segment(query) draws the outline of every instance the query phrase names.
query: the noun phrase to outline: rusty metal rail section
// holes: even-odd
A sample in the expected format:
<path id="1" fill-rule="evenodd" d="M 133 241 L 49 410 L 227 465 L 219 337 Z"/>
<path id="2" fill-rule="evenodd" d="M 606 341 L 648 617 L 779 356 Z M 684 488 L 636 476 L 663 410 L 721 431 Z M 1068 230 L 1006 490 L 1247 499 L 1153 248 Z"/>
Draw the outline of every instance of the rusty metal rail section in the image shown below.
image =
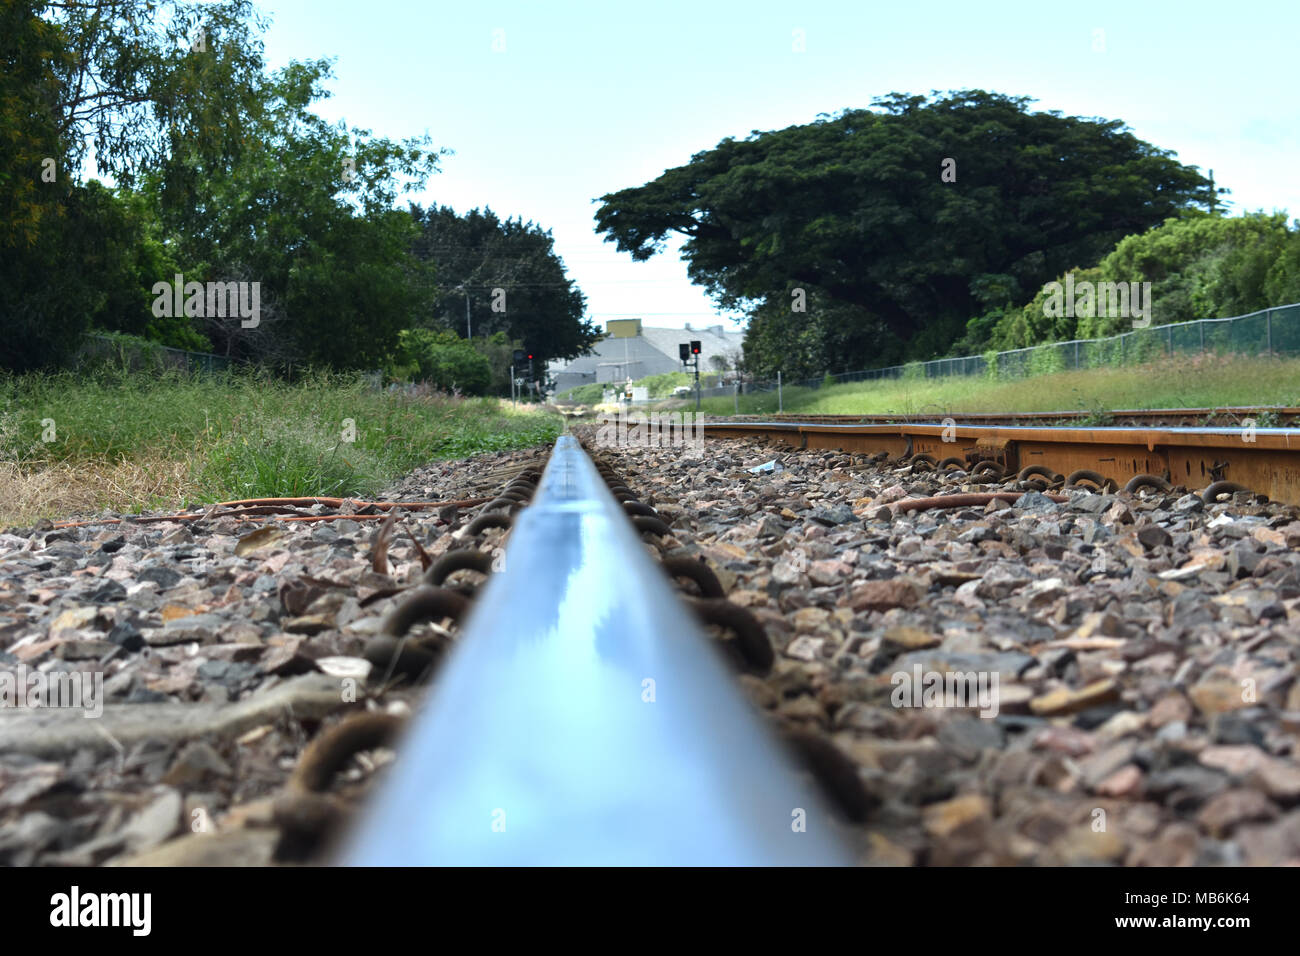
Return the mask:
<path id="1" fill-rule="evenodd" d="M 932 422 L 937 417 L 949 418 L 957 424 L 974 425 L 1017 425 L 1082 423 L 1095 416 L 1095 412 L 1075 410 L 993 413 L 955 413 L 939 416 L 931 411 L 921 415 L 887 414 L 837 414 L 815 415 L 785 414 L 732 416 L 733 421 L 845 424 L 897 424 L 903 422 Z M 1110 424 L 1123 427 L 1239 427 L 1248 419 L 1270 421 L 1277 427 L 1300 426 L 1300 408 L 1284 406 L 1226 406 L 1217 408 L 1136 409 L 1117 410 L 1106 413 Z"/>
<path id="2" fill-rule="evenodd" d="M 675 596 L 668 576 L 655 565 L 627 516 L 575 439 L 564 435 L 557 443 L 530 504 L 515 516 L 500 569 L 476 596 L 458 641 L 438 673 L 420 713 L 397 746 L 398 759 L 340 857 L 348 865 L 647 865 L 840 864 L 849 862 L 811 780 L 797 771 L 762 727 L 688 608 Z"/>
<path id="3" fill-rule="evenodd" d="M 880 425 L 845 425 L 825 423 L 723 421 L 704 424 L 705 434 L 720 437 L 752 437 L 759 435 L 804 448 L 825 448 L 867 454 L 885 452 L 896 458 L 925 454 L 940 460 L 952 457 L 996 461 L 1008 474 L 1032 465 L 1044 465 L 1064 475 L 1082 469 L 1092 470 L 1122 486 L 1138 475 L 1160 475 L 1172 484 L 1198 492 L 1217 481 L 1230 481 L 1277 501 L 1300 505 L 1300 429 L 1061 427 L 989 427 L 927 423 Z"/>

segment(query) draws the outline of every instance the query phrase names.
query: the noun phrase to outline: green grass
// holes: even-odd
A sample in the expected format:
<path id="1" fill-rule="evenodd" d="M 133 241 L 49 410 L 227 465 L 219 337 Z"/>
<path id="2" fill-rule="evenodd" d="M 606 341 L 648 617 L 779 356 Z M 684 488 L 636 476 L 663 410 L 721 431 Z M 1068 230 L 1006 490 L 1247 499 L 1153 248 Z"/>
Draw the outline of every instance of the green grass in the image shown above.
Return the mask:
<path id="1" fill-rule="evenodd" d="M 1110 411 L 1124 409 L 1234 406 L 1239 405 L 1300 405 L 1300 359 L 1226 357 L 1207 355 L 1139 366 L 1060 372 L 1002 382 L 979 377 L 913 378 L 840 384 L 819 389 L 784 388 L 784 410 L 788 413 L 824 414 L 941 415 L 951 413 L 1081 410 L 1096 424 L 1104 424 Z M 739 396 L 740 413 L 760 414 L 777 412 L 777 394 L 767 392 Z M 712 415 L 731 415 L 735 408 L 732 397 L 705 398 L 701 408 Z"/>
<path id="2" fill-rule="evenodd" d="M 292 385 L 263 374 L 247 373 L 198 378 L 180 374 L 98 374 L 77 377 L 71 374 L 0 377 L 0 462 L 10 480 L 29 479 L 43 469 L 104 469 L 147 462 L 146 471 L 169 470 L 175 477 L 163 495 L 125 488 L 117 495 L 100 496 L 101 506 L 139 508 L 266 496 L 364 496 L 378 493 L 389 481 L 432 459 L 462 457 L 485 451 L 525 447 L 553 441 L 563 427 L 561 417 L 534 410 L 513 411 L 509 403 L 490 398 L 406 397 L 369 390 L 357 376 L 318 374 Z M 0 492 L 0 525 L 13 516 L 13 505 Z"/>
<path id="3" fill-rule="evenodd" d="M 578 404 L 596 404 L 602 400 L 603 392 L 611 386 L 599 383 L 581 385 L 569 390 L 559 397 L 560 399 Z"/>
<path id="4" fill-rule="evenodd" d="M 647 387 L 650 399 L 663 398 L 670 396 L 674 388 L 681 386 L 694 387 L 694 373 L 676 372 L 644 377 L 634 382 L 635 387 Z M 576 387 L 559 396 L 560 400 L 581 404 L 596 404 L 601 402 L 604 391 L 613 389 L 614 385 L 610 383 L 595 383 Z M 702 387 L 712 387 L 720 377 L 718 372 L 701 372 Z"/>

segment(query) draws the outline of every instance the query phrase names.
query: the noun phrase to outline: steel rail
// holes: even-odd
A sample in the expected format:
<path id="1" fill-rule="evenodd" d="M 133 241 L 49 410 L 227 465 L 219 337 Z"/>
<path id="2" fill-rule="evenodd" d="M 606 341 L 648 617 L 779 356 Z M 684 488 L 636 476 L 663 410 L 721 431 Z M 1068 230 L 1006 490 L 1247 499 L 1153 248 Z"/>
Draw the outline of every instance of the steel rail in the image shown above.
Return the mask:
<path id="1" fill-rule="evenodd" d="M 873 425 L 778 421 L 722 421 L 705 422 L 704 434 L 722 437 L 751 437 L 759 435 L 805 448 L 826 448 L 858 453 L 886 452 L 897 456 L 927 453 L 938 458 L 974 454 L 1001 462 L 1009 472 L 1034 464 L 1048 465 L 1064 475 L 1080 469 L 1093 470 L 1121 486 L 1141 474 L 1165 475 L 1173 484 L 1199 490 L 1225 478 L 1278 501 L 1300 505 L 1300 428 L 1206 428 L 983 426 L 922 422 Z"/>
<path id="2" fill-rule="evenodd" d="M 1232 425 L 1237 425 L 1245 419 L 1268 415 L 1281 424 L 1300 424 L 1300 408 L 1289 406 L 1226 406 L 1217 408 L 1123 409 L 1105 412 L 1114 424 L 1124 427 L 1172 427 L 1195 426 L 1214 419 L 1233 419 Z M 745 414 L 733 416 L 728 420 L 757 422 L 766 421 L 793 423 L 855 424 L 896 424 L 932 421 L 937 417 L 935 411 L 920 414 L 884 413 L 840 414 Z M 1038 422 L 1066 425 L 1095 417 L 1095 412 L 1080 410 L 1058 410 L 991 413 L 957 412 L 938 415 L 960 425 L 1009 425 Z"/>
<path id="3" fill-rule="evenodd" d="M 814 787 L 766 732 L 721 661 L 574 437 L 559 438 L 530 506 L 518 513 L 505 550 L 504 565 L 479 593 L 455 648 L 444 663 L 408 733 L 396 746 L 399 757 L 342 850 L 345 865 L 803 865 L 851 863 L 851 857 Z"/>

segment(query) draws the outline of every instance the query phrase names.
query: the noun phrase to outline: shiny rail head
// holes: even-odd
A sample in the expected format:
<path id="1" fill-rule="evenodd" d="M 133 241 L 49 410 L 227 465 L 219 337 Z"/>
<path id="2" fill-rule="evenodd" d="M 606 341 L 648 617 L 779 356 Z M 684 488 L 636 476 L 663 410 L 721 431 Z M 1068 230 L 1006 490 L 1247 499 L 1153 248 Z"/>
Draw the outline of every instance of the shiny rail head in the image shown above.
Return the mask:
<path id="1" fill-rule="evenodd" d="M 505 565 L 481 591 L 460 638 L 398 750 L 399 755 L 339 859 L 346 865 L 836 865 L 852 863 L 853 830 L 830 816 L 809 777 L 797 772 L 742 695 L 729 673 L 575 440 L 567 435 L 559 439 L 531 506 L 520 513 L 506 548 Z"/>

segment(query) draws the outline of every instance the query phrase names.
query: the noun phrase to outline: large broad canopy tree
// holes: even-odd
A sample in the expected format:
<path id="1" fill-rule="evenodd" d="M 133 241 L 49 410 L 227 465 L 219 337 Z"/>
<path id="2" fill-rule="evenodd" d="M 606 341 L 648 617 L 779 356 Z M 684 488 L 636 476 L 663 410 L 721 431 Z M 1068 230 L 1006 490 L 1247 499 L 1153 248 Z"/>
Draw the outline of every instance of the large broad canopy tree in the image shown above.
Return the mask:
<path id="1" fill-rule="evenodd" d="M 423 325 L 450 330 L 479 339 L 501 332 L 534 355 L 533 372 L 538 381 L 544 377 L 546 360 L 575 357 L 586 352 L 601 336 L 585 317 L 585 297 L 566 273 L 563 261 L 555 252 L 551 232 L 533 223 L 514 218 L 500 219 L 491 209 L 473 210 L 459 216 L 450 207 L 432 207 L 426 210 L 412 205 L 411 214 L 422 231 L 414 246 L 415 256 L 432 264 L 437 278 L 437 291 L 422 319 Z"/>
<path id="2" fill-rule="evenodd" d="M 686 237 L 681 250 L 691 280 L 707 289 L 721 307 L 747 310 L 752 315 L 745 362 L 760 375 L 787 366 L 784 343 L 798 343 L 803 364 L 822 370 L 866 367 L 902 357 L 939 355 L 961 334 L 968 319 L 991 308 L 1030 299 L 1041 285 L 1075 264 L 1095 262 L 1125 236 L 1140 232 L 1207 199 L 1210 183 L 1195 170 L 1129 133 L 1122 122 L 1030 111 L 1031 99 L 969 90 L 928 97 L 894 93 L 873 101 L 873 109 L 856 109 L 741 140 L 729 138 L 646 184 L 604 195 L 596 216 L 597 230 L 641 262 L 664 249 L 670 232 Z M 834 321 L 819 319 L 812 310 L 835 306 Z"/>

